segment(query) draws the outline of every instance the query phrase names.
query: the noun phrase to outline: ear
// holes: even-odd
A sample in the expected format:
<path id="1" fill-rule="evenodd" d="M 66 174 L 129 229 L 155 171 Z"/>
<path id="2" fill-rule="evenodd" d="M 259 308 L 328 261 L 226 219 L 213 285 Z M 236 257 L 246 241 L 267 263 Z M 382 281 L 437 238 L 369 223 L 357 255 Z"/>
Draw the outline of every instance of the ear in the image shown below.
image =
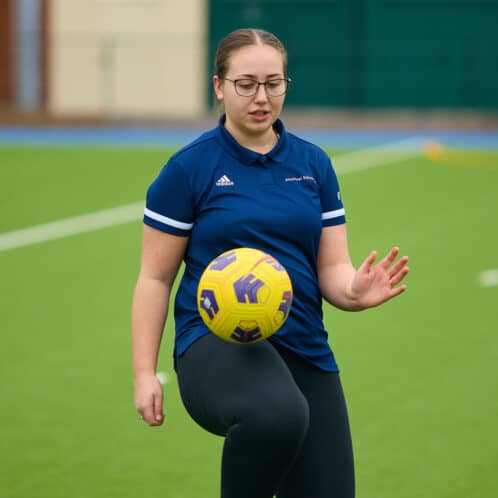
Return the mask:
<path id="1" fill-rule="evenodd" d="M 213 86 L 215 95 L 218 101 L 222 101 L 224 97 L 223 90 L 223 84 L 218 75 L 215 74 L 213 77 Z"/>

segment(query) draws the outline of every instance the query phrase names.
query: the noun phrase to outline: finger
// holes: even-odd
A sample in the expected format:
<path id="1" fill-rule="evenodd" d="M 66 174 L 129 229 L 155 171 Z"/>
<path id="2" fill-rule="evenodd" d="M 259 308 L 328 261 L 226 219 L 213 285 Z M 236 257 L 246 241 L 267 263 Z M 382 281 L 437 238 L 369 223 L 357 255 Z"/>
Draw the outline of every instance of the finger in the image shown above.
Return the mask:
<path id="1" fill-rule="evenodd" d="M 144 410 L 142 404 L 137 401 L 139 400 L 135 400 L 135 408 L 137 412 L 137 415 L 139 419 L 143 419 L 144 418 L 143 414 Z"/>
<path id="2" fill-rule="evenodd" d="M 153 405 L 153 409 L 154 419 L 157 424 L 161 424 L 162 423 L 164 418 L 163 411 L 163 399 L 162 392 L 160 392 L 160 393 L 154 396 Z"/>
<path id="3" fill-rule="evenodd" d="M 393 287 L 390 294 L 390 298 L 393 298 L 403 293 L 407 288 L 407 286 L 406 285 L 402 285 L 402 286 L 394 288 Z"/>
<path id="4" fill-rule="evenodd" d="M 390 283 L 393 287 L 399 284 L 406 276 L 409 272 L 409 268 L 405 267 L 399 272 L 390 279 Z"/>
<path id="5" fill-rule="evenodd" d="M 363 262 L 360 267 L 359 270 L 364 271 L 368 273 L 371 269 L 377 257 L 377 251 L 373 250 L 367 257 Z"/>
<path id="6" fill-rule="evenodd" d="M 383 268 L 386 271 L 395 259 L 399 252 L 399 248 L 397 247 L 393 247 L 385 257 L 380 261 L 379 266 Z"/>
<path id="7" fill-rule="evenodd" d="M 156 422 L 154 416 L 153 405 L 154 404 L 150 403 L 143 409 L 142 415 L 145 422 L 149 425 L 155 425 Z"/>
<path id="8" fill-rule="evenodd" d="M 408 256 L 403 256 L 395 265 L 391 267 L 387 273 L 388 273 L 389 278 L 393 278 L 397 273 L 401 271 L 408 261 Z"/>

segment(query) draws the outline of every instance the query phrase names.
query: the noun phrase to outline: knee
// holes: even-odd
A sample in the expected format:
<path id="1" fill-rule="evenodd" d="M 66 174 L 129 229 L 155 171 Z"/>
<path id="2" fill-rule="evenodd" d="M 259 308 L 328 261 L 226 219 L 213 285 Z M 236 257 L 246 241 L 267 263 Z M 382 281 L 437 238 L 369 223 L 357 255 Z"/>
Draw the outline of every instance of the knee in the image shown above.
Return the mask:
<path id="1" fill-rule="evenodd" d="M 257 412 L 253 411 L 247 418 L 246 422 L 251 433 L 269 443 L 271 442 L 288 447 L 290 449 L 301 444 L 308 430 L 309 422 L 309 407 L 305 397 L 300 393 L 292 399 L 278 399 L 278 394 L 270 401 L 261 406 Z"/>

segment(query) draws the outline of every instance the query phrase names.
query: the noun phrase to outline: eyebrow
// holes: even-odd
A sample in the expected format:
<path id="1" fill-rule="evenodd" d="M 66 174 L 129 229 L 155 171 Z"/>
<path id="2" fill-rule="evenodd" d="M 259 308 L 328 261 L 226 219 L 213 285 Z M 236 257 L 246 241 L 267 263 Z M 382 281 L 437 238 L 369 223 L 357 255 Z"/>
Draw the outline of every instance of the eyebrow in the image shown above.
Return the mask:
<path id="1" fill-rule="evenodd" d="M 237 77 L 240 77 L 253 79 L 257 79 L 255 75 L 251 74 L 238 74 Z M 282 77 L 282 73 L 274 73 L 276 74 L 271 74 L 266 77 L 269 78 Z"/>

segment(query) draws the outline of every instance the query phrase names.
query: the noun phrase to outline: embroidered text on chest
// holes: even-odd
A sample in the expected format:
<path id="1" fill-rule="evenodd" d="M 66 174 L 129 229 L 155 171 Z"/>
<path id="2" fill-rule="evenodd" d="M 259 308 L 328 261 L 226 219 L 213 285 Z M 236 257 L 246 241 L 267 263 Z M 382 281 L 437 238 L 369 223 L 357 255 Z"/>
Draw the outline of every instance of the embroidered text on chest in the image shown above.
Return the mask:
<path id="1" fill-rule="evenodd" d="M 285 178 L 285 182 L 294 182 L 311 181 L 315 183 L 316 183 L 316 179 L 314 177 L 310 176 L 302 175 L 304 176 L 294 177 L 287 177 Z"/>

